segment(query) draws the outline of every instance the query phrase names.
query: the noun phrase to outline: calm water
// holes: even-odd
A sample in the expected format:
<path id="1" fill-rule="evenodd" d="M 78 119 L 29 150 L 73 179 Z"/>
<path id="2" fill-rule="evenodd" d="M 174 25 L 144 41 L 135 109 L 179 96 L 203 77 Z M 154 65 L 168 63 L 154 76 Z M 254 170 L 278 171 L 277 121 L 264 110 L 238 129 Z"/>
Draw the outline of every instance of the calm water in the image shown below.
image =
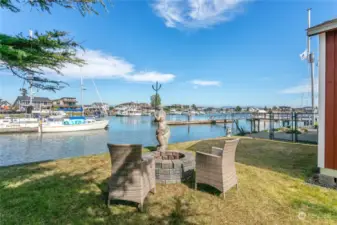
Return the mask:
<path id="1" fill-rule="evenodd" d="M 155 136 L 156 124 L 152 122 L 153 118 L 149 116 L 143 116 L 139 117 L 110 117 L 109 130 L 101 130 L 81 132 L 57 133 L 47 133 L 41 135 L 37 133 L 16 134 L 0 135 L 0 166 L 4 166 L 49 160 L 79 156 L 101 153 L 107 152 L 107 143 L 126 144 L 141 144 L 144 146 L 154 146 L 158 144 Z M 219 124 L 215 125 L 200 125 L 170 126 L 171 132 L 169 143 L 173 143 L 224 136 L 226 135 L 226 129 L 224 124 Z M 168 115 L 166 120 L 187 120 L 187 116 L 182 115 L 172 116 Z M 244 120 L 240 120 L 238 125 L 248 131 L 250 130 L 250 122 Z M 210 116 L 193 116 L 191 120 L 201 120 L 210 119 Z M 260 122 L 260 129 L 264 130 L 269 128 L 269 122 Z M 233 134 L 237 133 L 234 125 L 228 124 L 232 129 Z M 275 123 L 274 128 L 280 127 L 280 124 Z"/>
<path id="2" fill-rule="evenodd" d="M 107 152 L 106 142 L 115 143 L 143 144 L 143 146 L 152 146 L 157 145 L 155 134 L 156 124 L 152 122 L 153 118 L 148 116 L 140 117 L 110 117 L 109 130 L 101 130 L 81 132 L 57 133 L 47 133 L 42 135 L 35 133 L 0 135 L 0 166 L 6 166 L 10 165 L 48 160 L 101 153 Z M 202 139 L 223 136 L 225 135 L 225 129 L 223 124 L 221 125 L 206 125 L 174 126 L 171 127 L 171 136 L 169 142 L 171 143 Z M 168 116 L 167 120 L 186 120 L 186 116 Z M 192 119 L 205 119 L 205 117 L 199 116 Z"/>

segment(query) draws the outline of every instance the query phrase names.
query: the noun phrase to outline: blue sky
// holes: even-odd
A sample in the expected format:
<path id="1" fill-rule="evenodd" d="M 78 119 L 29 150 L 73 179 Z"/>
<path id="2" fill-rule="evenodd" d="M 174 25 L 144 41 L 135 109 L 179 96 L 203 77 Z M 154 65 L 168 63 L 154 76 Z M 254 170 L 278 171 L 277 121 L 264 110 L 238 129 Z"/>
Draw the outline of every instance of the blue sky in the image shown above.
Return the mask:
<path id="1" fill-rule="evenodd" d="M 99 100 L 92 82 L 94 80 L 104 101 L 112 105 L 128 101 L 149 102 L 152 91 L 151 84 L 157 79 L 164 84 L 160 92 L 164 105 L 176 103 L 203 105 L 207 106 L 248 105 L 286 105 L 299 106 L 309 104 L 308 79 L 308 71 L 306 62 L 300 60 L 299 55 L 306 47 L 307 8 L 312 7 L 312 24 L 316 24 L 336 17 L 337 3 L 333 1 L 279 1 L 211 0 L 205 5 L 203 0 L 191 0 L 187 1 L 175 0 L 132 1 L 112 0 L 113 5 L 108 6 L 108 12 L 99 9 L 100 15 L 90 15 L 83 17 L 77 11 L 54 7 L 51 14 L 45 13 L 26 7 L 22 8 L 23 12 L 15 14 L 0 8 L 0 32 L 13 35 L 22 32 L 28 34 L 29 29 L 41 31 L 56 29 L 67 31 L 88 50 L 79 55 L 88 61 L 88 66 L 81 69 L 69 65 L 63 71 L 65 76 L 57 79 L 66 80 L 71 86 L 56 93 L 40 91 L 35 95 L 56 98 L 64 96 L 80 97 L 80 76 L 83 75 L 87 90 L 84 94 L 86 104 Z M 18 94 L 23 82 L 3 71 L 0 77 L 0 98 L 13 102 Z M 318 40 L 314 38 L 312 46 L 316 52 Z"/>

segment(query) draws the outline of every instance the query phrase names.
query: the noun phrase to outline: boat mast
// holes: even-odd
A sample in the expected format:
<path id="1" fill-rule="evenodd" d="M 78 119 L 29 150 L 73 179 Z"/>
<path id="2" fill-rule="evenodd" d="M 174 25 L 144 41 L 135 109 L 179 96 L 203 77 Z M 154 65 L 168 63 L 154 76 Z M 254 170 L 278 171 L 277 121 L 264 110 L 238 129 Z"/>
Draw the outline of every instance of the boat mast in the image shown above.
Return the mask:
<path id="1" fill-rule="evenodd" d="M 81 98 L 82 112 L 82 116 L 84 116 L 84 112 L 83 97 L 83 89 L 84 91 L 83 82 L 83 78 L 81 75 Z"/>
<path id="2" fill-rule="evenodd" d="M 31 106 L 32 108 L 31 115 L 33 110 L 33 85 L 32 87 L 33 74 L 32 74 L 30 75 L 29 76 L 30 93 L 30 101 L 29 106 Z M 33 37 L 33 31 L 31 30 L 29 30 L 29 34 L 31 41 Z"/>
<path id="3" fill-rule="evenodd" d="M 103 110 L 106 115 L 108 115 L 107 109 L 104 107 L 103 102 L 103 101 L 96 85 L 94 81 L 94 79 L 92 79 L 93 84 L 96 90 L 96 92 L 100 100 L 102 107 Z"/>
<path id="4" fill-rule="evenodd" d="M 32 79 L 34 78 L 30 77 L 31 80 L 29 81 L 30 87 L 30 106 L 33 106 L 33 101 L 32 103 L 33 97 L 32 83 Z"/>

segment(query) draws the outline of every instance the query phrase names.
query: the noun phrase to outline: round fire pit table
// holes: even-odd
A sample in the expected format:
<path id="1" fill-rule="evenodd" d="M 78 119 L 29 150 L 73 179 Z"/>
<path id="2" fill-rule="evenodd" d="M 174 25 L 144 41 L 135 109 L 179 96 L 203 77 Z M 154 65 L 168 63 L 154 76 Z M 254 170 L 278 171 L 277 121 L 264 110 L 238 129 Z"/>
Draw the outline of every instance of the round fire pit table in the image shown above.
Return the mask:
<path id="1" fill-rule="evenodd" d="M 192 152 L 183 151 L 179 150 L 167 150 L 169 151 L 161 152 L 157 151 L 153 153 L 155 160 L 155 167 L 156 183 L 169 184 L 176 183 L 180 183 L 187 180 L 192 177 L 195 167 L 195 158 Z"/>

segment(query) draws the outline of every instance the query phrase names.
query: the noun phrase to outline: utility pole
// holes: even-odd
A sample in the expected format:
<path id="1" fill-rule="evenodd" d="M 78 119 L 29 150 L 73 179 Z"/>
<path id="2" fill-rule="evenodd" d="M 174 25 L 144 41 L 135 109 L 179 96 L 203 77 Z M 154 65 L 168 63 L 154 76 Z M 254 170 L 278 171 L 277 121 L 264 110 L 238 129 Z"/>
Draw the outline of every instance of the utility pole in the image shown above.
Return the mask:
<path id="1" fill-rule="evenodd" d="M 311 37 L 307 36 L 307 44 L 308 58 L 309 68 L 311 80 L 311 95 L 312 113 L 312 126 L 314 126 L 315 120 L 315 101 L 314 94 L 315 96 L 314 89 L 314 55 L 311 51 Z M 308 28 L 312 27 L 311 26 L 311 8 L 310 8 L 306 11 L 308 11 Z"/>
<path id="2" fill-rule="evenodd" d="M 157 105 L 158 95 L 158 91 L 161 89 L 162 85 L 158 83 L 158 80 L 156 83 L 156 86 L 152 85 L 153 90 L 156 92 L 155 97 L 155 110 L 157 110 Z"/>

